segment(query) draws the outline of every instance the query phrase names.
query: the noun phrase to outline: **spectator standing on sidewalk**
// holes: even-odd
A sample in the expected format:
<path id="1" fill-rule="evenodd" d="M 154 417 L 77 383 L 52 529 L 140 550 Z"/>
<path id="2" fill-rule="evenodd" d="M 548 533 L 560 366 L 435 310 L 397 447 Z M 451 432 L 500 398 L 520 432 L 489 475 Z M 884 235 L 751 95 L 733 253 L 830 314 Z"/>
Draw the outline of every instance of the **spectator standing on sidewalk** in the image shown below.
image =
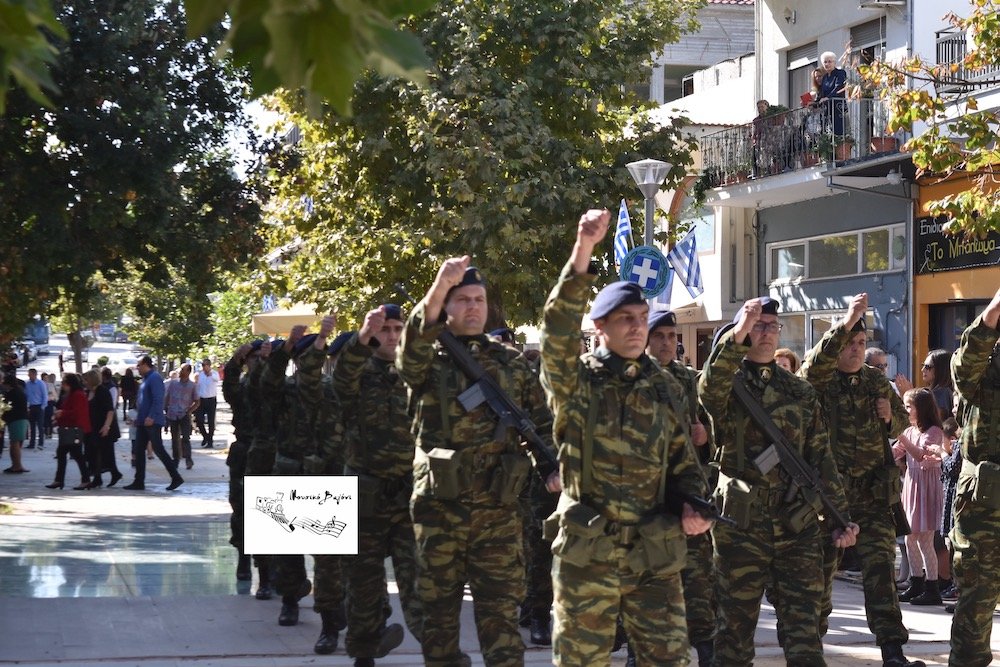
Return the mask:
<path id="1" fill-rule="evenodd" d="M 73 490 L 85 490 L 90 482 L 88 469 L 83 453 L 83 442 L 91 430 L 87 397 L 80 376 L 74 373 L 67 373 L 63 376 L 61 400 L 54 416 L 59 429 L 59 444 L 57 448 L 57 468 L 55 478 L 52 484 L 45 486 L 51 489 L 63 489 L 68 455 L 75 461 L 80 471 L 81 481 Z"/>
<path id="2" fill-rule="evenodd" d="M 43 373 L 40 378 L 45 382 L 47 390 L 47 404 L 44 413 L 44 420 L 46 437 L 53 437 L 53 418 L 55 410 L 59 397 L 59 389 L 55 382 L 56 377 L 55 374 L 47 374 Z"/>
<path id="3" fill-rule="evenodd" d="M 197 394 L 199 405 L 195 414 L 199 431 L 203 439 L 202 448 L 214 448 L 214 440 L 215 424 L 217 401 L 217 396 L 221 379 L 219 373 L 212 368 L 211 361 L 205 357 L 202 362 L 202 369 L 196 374 Z"/>
<path id="4" fill-rule="evenodd" d="M 171 436 L 173 463 L 178 466 L 182 456 L 185 460 L 187 469 L 191 469 L 193 465 L 190 440 L 192 431 L 191 415 L 199 408 L 198 392 L 196 384 L 190 380 L 192 369 L 191 364 L 183 364 L 180 370 L 178 379 L 170 382 L 167 386 L 165 392 L 165 401 L 166 417 Z"/>
<path id="5" fill-rule="evenodd" d="M 10 452 L 11 466 L 5 469 L 4 473 L 20 473 L 29 472 L 21 465 L 21 448 L 26 436 L 28 428 L 28 408 L 26 395 L 13 373 L 4 373 L 2 377 L 2 391 L 7 402 L 11 407 L 2 414 L 2 421 L 10 435 Z"/>
<path id="6" fill-rule="evenodd" d="M 147 355 L 141 358 L 137 367 L 143 381 L 138 394 L 137 425 L 137 438 L 133 446 L 133 455 L 135 459 L 135 480 L 124 488 L 128 490 L 144 490 L 146 459 L 142 457 L 147 443 L 152 445 L 153 451 L 163 464 L 171 478 L 171 484 L 165 488 L 171 491 L 179 487 L 184 481 L 177 471 L 175 466 L 163 447 L 162 440 L 162 429 L 166 420 L 164 408 L 164 388 L 162 376 L 154 369 L 151 357 Z"/>
<path id="7" fill-rule="evenodd" d="M 127 418 L 127 411 L 135 407 L 135 402 L 138 391 L 139 384 L 133 373 L 132 368 L 127 368 L 121 380 L 121 393 L 123 409 L 123 416 Z"/>
<path id="8" fill-rule="evenodd" d="M 25 449 L 43 448 L 45 439 L 44 420 L 44 411 L 48 401 L 48 392 L 45 383 L 39 379 L 36 369 L 29 369 L 28 374 L 29 378 L 25 385 L 25 392 L 27 400 L 29 432 L 28 443 Z"/>

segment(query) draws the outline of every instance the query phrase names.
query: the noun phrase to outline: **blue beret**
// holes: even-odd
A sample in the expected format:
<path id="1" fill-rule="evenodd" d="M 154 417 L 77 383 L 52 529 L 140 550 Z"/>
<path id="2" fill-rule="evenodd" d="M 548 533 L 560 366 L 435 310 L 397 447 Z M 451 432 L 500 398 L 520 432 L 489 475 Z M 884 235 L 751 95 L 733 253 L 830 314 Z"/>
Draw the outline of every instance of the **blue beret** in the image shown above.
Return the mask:
<path id="1" fill-rule="evenodd" d="M 339 334 L 328 347 L 328 354 L 331 356 L 338 354 L 356 332 L 351 331 L 347 331 Z"/>
<path id="2" fill-rule="evenodd" d="M 736 325 L 734 321 L 726 324 L 719 329 L 716 333 L 713 339 L 712 344 L 713 349 L 716 345 L 717 346 L 723 335 L 735 328 Z"/>
<path id="3" fill-rule="evenodd" d="M 851 332 L 862 332 L 866 331 L 866 319 L 863 315 L 852 327 Z"/>
<path id="4" fill-rule="evenodd" d="M 648 329 L 651 333 L 656 328 L 665 326 L 674 327 L 676 326 L 676 315 L 671 311 L 652 311 L 649 313 L 648 324 Z"/>
<path id="5" fill-rule="evenodd" d="M 403 317 L 401 308 L 398 304 L 387 303 L 382 305 L 385 310 L 385 315 L 387 320 L 394 320 L 405 321 Z"/>
<path id="6" fill-rule="evenodd" d="M 503 327 L 490 332 L 490 336 L 498 338 L 505 343 L 515 343 L 515 331 L 508 327 Z"/>
<path id="7" fill-rule="evenodd" d="M 780 302 L 775 299 L 768 297 L 761 297 L 760 300 L 762 309 L 761 312 L 765 314 L 777 315 L 780 308 Z"/>
<path id="8" fill-rule="evenodd" d="M 272 351 L 280 348 L 285 344 L 285 340 L 281 338 L 276 338 L 270 341 L 271 345 Z"/>
<path id="9" fill-rule="evenodd" d="M 609 284 L 600 291 L 593 302 L 589 317 L 593 320 L 604 318 L 616 309 L 628 305 L 642 305 L 646 304 L 641 288 L 635 283 L 622 281 Z"/>
<path id="10" fill-rule="evenodd" d="M 466 269 L 462 279 L 458 284 L 449 289 L 445 300 L 447 301 L 453 291 L 458 288 L 471 285 L 478 285 L 486 287 L 486 282 L 479 270 L 475 267 L 470 266 Z"/>
<path id="11" fill-rule="evenodd" d="M 301 354 L 314 344 L 318 336 L 317 332 L 303 336 L 300 340 L 295 343 L 291 352 L 291 356 L 294 358 Z"/>
<path id="12" fill-rule="evenodd" d="M 256 339 L 251 342 L 251 351 L 254 352 L 259 351 L 265 341 L 264 339 Z"/>

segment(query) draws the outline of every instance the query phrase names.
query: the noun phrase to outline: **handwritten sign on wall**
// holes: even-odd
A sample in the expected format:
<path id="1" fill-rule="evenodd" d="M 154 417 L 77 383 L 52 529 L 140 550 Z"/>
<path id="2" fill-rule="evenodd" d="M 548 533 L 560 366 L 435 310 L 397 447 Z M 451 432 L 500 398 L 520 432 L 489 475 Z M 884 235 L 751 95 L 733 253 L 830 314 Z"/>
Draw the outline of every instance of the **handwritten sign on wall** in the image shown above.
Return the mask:
<path id="1" fill-rule="evenodd" d="M 244 478 L 244 514 L 245 552 L 249 554 L 312 554 L 333 555 L 358 554 L 358 478 L 354 476 L 285 476 L 249 475 Z"/>

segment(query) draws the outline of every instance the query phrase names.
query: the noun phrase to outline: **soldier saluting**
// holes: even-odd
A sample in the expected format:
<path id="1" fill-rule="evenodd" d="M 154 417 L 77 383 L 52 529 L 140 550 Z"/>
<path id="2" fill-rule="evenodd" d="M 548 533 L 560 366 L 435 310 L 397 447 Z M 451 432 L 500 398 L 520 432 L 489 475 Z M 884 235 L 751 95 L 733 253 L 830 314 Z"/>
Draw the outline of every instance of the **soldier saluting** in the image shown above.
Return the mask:
<path id="1" fill-rule="evenodd" d="M 887 437 L 897 437 L 908 424 L 906 409 L 883 372 L 864 363 L 867 337 L 864 317 L 868 304 L 867 295 L 863 293 L 852 297 L 845 317 L 826 333 L 821 340 L 807 355 L 799 374 L 817 390 L 825 413 L 830 433 L 831 449 L 845 489 L 851 516 L 866 527 L 859 535 L 856 546 L 862 565 L 865 606 L 868 623 L 882 652 L 884 667 L 924 667 L 923 661 L 906 661 L 902 649 L 909 636 L 903 624 L 894 581 L 894 568 L 896 531 L 891 506 L 899 501 L 901 487 L 899 473 L 887 444 Z M 825 634 L 828 617 L 832 610 L 832 579 L 843 553 L 827 540 L 824 545 L 824 590 L 820 631 Z"/>
<path id="2" fill-rule="evenodd" d="M 554 662 L 558 665 L 608 665 L 614 638 L 616 617 L 620 614 L 640 665 L 687 665 L 688 649 L 680 573 L 686 550 L 685 534 L 703 533 L 712 525 L 684 504 L 674 508 L 681 516 L 666 510 L 668 493 L 678 492 L 701 496 L 705 490 L 689 444 L 680 385 L 646 355 L 648 307 L 637 284 L 616 282 L 599 291 L 590 312 L 601 343 L 595 352 L 579 356 L 581 323 L 597 273 L 589 268 L 594 248 L 607 234 L 609 211 L 590 210 L 581 217 L 572 254 L 545 306 L 542 335 L 542 381 L 554 414 L 554 439 L 558 443 L 561 478 L 564 486 L 556 512 L 546 523 L 547 534 L 553 534 L 555 615 Z"/>
<path id="3" fill-rule="evenodd" d="M 779 339 L 778 302 L 765 297 L 746 301 L 735 322 L 722 330 L 699 380 L 699 397 L 711 419 L 717 444 L 720 473 L 716 494 L 721 497 L 725 513 L 739 522 L 736 528 L 718 522 L 713 529 L 719 614 L 713 654 L 717 664 L 735 667 L 751 666 L 754 656 L 753 638 L 759 615 L 761 595 L 769 581 L 777 595 L 776 612 L 785 632 L 784 653 L 789 666 L 816 667 L 825 664 L 818 628 L 823 583 L 821 525 L 803 489 L 796 489 L 781 466 L 768 467 L 764 474 L 754 460 L 771 449 L 771 444 L 734 394 L 735 381 L 745 382 L 765 412 L 809 467 L 817 471 L 839 514 L 847 515 L 847 503 L 833 460 L 817 394 L 808 383 L 777 366 L 773 357 Z M 847 519 L 845 527 L 834 530 L 833 539 L 838 548 L 853 545 L 859 527 Z"/>
<path id="4" fill-rule="evenodd" d="M 517 498 L 531 474 L 531 464 L 513 428 L 498 430 L 496 416 L 485 403 L 466 410 L 458 397 L 473 384 L 437 338 L 445 328 L 459 340 L 473 357 L 534 423 L 544 438 L 551 422 L 540 385 L 527 360 L 520 353 L 486 337 L 487 299 L 485 279 L 466 257 L 446 259 L 429 291 L 407 319 L 397 364 L 400 375 L 410 389 L 416 439 L 411 510 L 417 547 L 417 588 L 424 610 L 422 649 L 427 667 L 452 667 L 472 664 L 459 648 L 459 616 L 466 582 L 473 595 L 479 641 L 486 666 L 523 665 L 524 646 L 517 627 L 518 606 L 524 595 L 524 577 L 521 541 L 522 527 L 516 508 Z M 554 472 L 549 479 L 550 489 L 558 490 L 558 476 Z"/>

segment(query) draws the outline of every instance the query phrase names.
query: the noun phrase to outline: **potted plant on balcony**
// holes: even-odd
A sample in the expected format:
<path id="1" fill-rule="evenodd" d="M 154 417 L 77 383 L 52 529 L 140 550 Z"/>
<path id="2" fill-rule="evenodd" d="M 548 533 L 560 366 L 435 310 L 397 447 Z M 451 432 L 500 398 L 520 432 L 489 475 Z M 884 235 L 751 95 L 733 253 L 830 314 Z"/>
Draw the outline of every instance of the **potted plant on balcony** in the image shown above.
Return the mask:
<path id="1" fill-rule="evenodd" d="M 854 143 L 854 139 L 847 135 L 841 135 L 821 134 L 817 139 L 816 148 L 816 152 L 824 159 L 828 161 L 844 161 L 850 159 Z"/>
<path id="2" fill-rule="evenodd" d="M 888 100 L 880 99 L 875 99 L 872 103 L 872 114 L 873 128 L 870 148 L 873 153 L 892 152 L 897 151 L 899 142 L 888 130 L 889 122 L 891 115 L 891 109 Z"/>

